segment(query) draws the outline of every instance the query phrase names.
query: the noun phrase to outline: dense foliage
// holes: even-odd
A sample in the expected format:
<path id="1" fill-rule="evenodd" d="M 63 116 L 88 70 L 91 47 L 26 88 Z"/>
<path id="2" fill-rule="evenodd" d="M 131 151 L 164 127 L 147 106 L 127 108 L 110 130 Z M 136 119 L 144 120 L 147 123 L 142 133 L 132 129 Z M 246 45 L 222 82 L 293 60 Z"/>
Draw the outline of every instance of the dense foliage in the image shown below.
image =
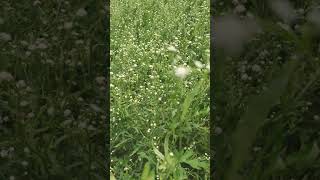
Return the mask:
<path id="1" fill-rule="evenodd" d="M 118 0 L 111 3 L 111 123 L 111 171 L 117 179 L 138 179 L 142 176 L 142 179 L 152 179 L 156 177 L 164 180 L 171 179 L 208 179 L 209 171 L 209 41 L 210 34 L 209 19 L 209 1 L 197 0 L 193 1 L 173 0 L 138 0 L 132 1 Z"/>
<path id="2" fill-rule="evenodd" d="M 319 46 L 320 29 L 319 18 L 319 1 L 291 1 L 281 0 L 277 1 L 239 0 L 233 1 L 216 1 L 213 5 L 213 17 L 216 21 L 215 26 L 217 48 L 214 55 L 216 59 L 214 66 L 214 105 L 216 109 L 213 117 L 216 132 L 213 136 L 216 144 L 212 147 L 215 151 L 212 169 L 216 179 L 236 180 L 247 179 L 316 179 L 320 176 L 319 171 L 319 92 Z M 229 37 L 233 37 L 233 42 L 229 43 Z"/>

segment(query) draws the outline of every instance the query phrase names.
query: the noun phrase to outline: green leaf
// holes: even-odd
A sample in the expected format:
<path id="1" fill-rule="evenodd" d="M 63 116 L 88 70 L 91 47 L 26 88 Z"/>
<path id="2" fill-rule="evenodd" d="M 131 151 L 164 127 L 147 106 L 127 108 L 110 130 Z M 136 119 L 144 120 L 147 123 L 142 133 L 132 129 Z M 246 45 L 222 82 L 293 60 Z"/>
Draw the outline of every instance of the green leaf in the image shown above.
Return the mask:
<path id="1" fill-rule="evenodd" d="M 249 148 L 252 144 L 255 139 L 256 134 L 259 129 L 264 123 L 270 110 L 274 105 L 278 103 L 288 84 L 290 75 L 293 71 L 298 61 L 292 60 L 287 62 L 279 73 L 277 77 L 268 84 L 268 90 L 258 95 L 252 96 L 248 104 L 248 108 L 244 114 L 241 118 L 235 131 L 232 135 L 232 140 L 231 144 L 232 148 L 232 158 L 230 167 L 229 171 L 226 171 L 227 180 L 235 180 L 233 179 L 241 180 L 242 178 L 238 173 L 244 163 L 249 157 Z"/>
<path id="2" fill-rule="evenodd" d="M 181 161 L 185 161 L 190 158 L 194 155 L 193 151 L 189 150 L 188 150 L 182 155 L 181 160 Z"/>
<path id="3" fill-rule="evenodd" d="M 189 159 L 185 161 L 184 162 L 186 163 L 195 169 L 196 169 L 200 170 L 201 168 L 206 169 L 209 167 L 208 163 L 195 159 Z"/>
<path id="4" fill-rule="evenodd" d="M 169 144 L 168 146 L 169 142 L 169 134 L 167 134 L 165 138 L 164 146 L 165 156 L 168 156 L 169 154 Z"/>
<path id="5" fill-rule="evenodd" d="M 144 167 L 144 169 L 141 176 L 141 180 L 154 180 L 155 178 L 155 174 L 154 170 L 150 168 L 150 163 L 146 163 Z"/>
<path id="6" fill-rule="evenodd" d="M 200 90 L 203 85 L 204 81 L 203 78 L 196 86 L 190 94 L 188 94 L 182 106 L 182 113 L 180 118 L 183 123 L 185 120 L 185 118 L 194 99 L 196 95 Z"/>
<path id="7" fill-rule="evenodd" d="M 199 170 L 199 169 L 204 168 L 202 169 L 207 169 L 209 166 L 210 165 L 206 162 L 201 161 L 195 158 L 193 158 L 195 154 L 191 151 L 186 151 L 182 156 L 180 159 L 180 161 L 186 163 L 192 167 Z"/>
<path id="8" fill-rule="evenodd" d="M 110 172 L 110 180 L 116 180 L 116 179 L 112 172 Z"/>
<path id="9" fill-rule="evenodd" d="M 55 141 L 53 141 L 55 142 L 51 144 L 51 148 L 55 148 L 66 139 L 70 136 L 67 135 L 64 135 L 60 137 Z"/>
<path id="10" fill-rule="evenodd" d="M 320 150 L 316 142 L 315 142 L 311 145 L 313 146 L 303 146 L 299 152 L 293 154 L 288 156 L 286 160 L 287 164 L 290 166 L 295 166 L 295 167 L 300 169 L 303 168 L 310 166 L 316 160 L 319 155 Z"/>
<path id="11" fill-rule="evenodd" d="M 154 148 L 153 149 L 153 150 L 158 157 L 162 160 L 164 160 L 164 156 L 158 149 Z"/>

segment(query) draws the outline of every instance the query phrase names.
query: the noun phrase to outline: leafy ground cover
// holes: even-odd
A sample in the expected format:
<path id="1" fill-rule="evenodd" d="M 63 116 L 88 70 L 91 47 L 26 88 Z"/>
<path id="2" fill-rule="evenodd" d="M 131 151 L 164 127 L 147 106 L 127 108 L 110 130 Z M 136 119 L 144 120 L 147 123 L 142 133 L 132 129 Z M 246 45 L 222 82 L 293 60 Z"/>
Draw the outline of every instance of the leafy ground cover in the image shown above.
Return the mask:
<path id="1" fill-rule="evenodd" d="M 213 18 L 215 22 L 216 41 L 217 49 L 215 56 L 216 60 L 214 66 L 214 116 L 214 146 L 215 154 L 213 158 L 212 171 L 216 178 L 229 180 L 254 179 L 264 180 L 277 179 L 315 179 L 319 178 L 319 100 L 319 26 L 319 1 L 259 1 L 255 0 L 245 1 L 240 1 L 213 2 Z"/>
<path id="2" fill-rule="evenodd" d="M 18 180 L 23 179 L 105 179 L 107 173 L 105 139 L 107 133 L 106 82 L 106 61 L 104 53 L 106 48 L 106 29 L 104 25 L 108 10 L 104 1 L 88 1 L 84 2 L 76 0 L 62 1 L 58 0 L 46 1 L 12 1 L 2 0 L 0 4 L 0 179 Z"/>
<path id="3" fill-rule="evenodd" d="M 116 179 L 208 179 L 209 171 L 209 68 L 209 40 L 210 36 L 209 15 L 209 1 L 197 0 L 193 1 L 153 0 L 141 0 L 129 1 L 120 0 L 111 2 L 111 104 L 111 171 Z"/>

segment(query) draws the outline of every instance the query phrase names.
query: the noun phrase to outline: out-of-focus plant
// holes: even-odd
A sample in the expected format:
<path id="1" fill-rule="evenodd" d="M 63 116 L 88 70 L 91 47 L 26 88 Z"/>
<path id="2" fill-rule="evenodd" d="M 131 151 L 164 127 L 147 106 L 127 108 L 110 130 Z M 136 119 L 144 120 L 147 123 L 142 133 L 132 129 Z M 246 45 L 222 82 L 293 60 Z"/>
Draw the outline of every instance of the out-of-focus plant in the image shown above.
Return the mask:
<path id="1" fill-rule="evenodd" d="M 319 31 L 318 20 L 315 18 L 318 10 L 312 10 L 308 15 L 308 19 L 303 24 L 295 25 L 294 24 L 297 17 L 292 5 L 287 1 L 273 1 L 269 3 L 271 10 L 283 21 L 276 23 L 272 20 L 263 18 L 255 18 L 263 34 L 258 34 L 262 36 L 265 34 L 277 34 L 282 40 L 292 44 L 294 54 L 281 65 L 272 65 L 273 70 L 269 77 L 265 90 L 257 94 L 251 96 L 240 106 L 244 106 L 243 112 L 239 111 L 239 106 L 238 102 L 233 101 L 234 92 L 232 89 L 233 83 L 225 72 L 229 68 L 230 60 L 230 56 L 235 59 L 243 52 L 244 47 L 249 40 L 247 36 L 238 32 L 230 30 L 224 31 L 222 23 L 233 24 L 232 27 L 239 26 L 243 20 L 238 20 L 218 22 L 223 18 L 217 18 L 216 28 L 217 30 L 214 38 L 232 37 L 232 39 L 237 41 L 239 52 L 235 54 L 230 51 L 230 47 L 220 43 L 221 41 L 227 43 L 228 41 L 219 40 L 216 44 L 214 71 L 214 104 L 215 111 L 218 117 L 215 117 L 215 126 L 219 128 L 219 131 L 215 131 L 215 147 L 214 172 L 217 179 L 235 180 L 248 179 L 270 179 L 270 177 L 276 177 L 275 173 L 284 175 L 286 172 L 290 171 L 288 167 L 299 167 L 304 169 L 307 167 L 313 167 L 312 163 L 319 157 L 319 150 L 317 142 L 302 145 L 295 153 L 279 156 L 280 152 L 272 151 L 268 156 L 267 164 L 262 164 L 262 162 L 253 162 L 252 151 L 253 145 L 261 134 L 261 130 L 266 124 L 270 123 L 269 116 L 271 111 L 276 107 L 283 109 L 284 112 L 289 111 L 293 104 L 298 104 L 301 99 L 312 85 L 316 82 L 319 76 L 319 70 L 314 70 L 314 74 L 311 77 L 303 74 L 305 68 L 308 64 L 313 63 L 318 58 L 317 47 L 319 39 Z M 274 117 L 274 119 L 283 119 L 284 114 Z M 281 132 L 281 129 L 272 129 L 276 132 Z M 256 1 L 249 1 L 257 6 Z M 252 167 L 252 164 L 258 165 L 260 167 Z M 242 25 L 241 30 L 247 27 Z M 236 124 L 229 124 L 231 122 L 236 122 Z"/>

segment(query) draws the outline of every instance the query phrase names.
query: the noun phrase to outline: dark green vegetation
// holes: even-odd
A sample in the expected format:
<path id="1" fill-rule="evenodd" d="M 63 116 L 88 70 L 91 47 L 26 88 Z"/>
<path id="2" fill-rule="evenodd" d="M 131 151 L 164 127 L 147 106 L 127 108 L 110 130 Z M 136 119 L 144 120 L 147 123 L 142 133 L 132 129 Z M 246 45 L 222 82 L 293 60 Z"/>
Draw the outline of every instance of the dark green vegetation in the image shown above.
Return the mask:
<path id="1" fill-rule="evenodd" d="M 104 53 L 106 46 L 106 30 L 104 26 L 107 12 L 104 1 L 80 1 L 76 0 L 64 1 L 60 0 L 40 1 L 17 1 L 1 0 L 0 5 L 0 179 L 6 180 L 53 179 L 105 179 L 107 174 L 106 165 L 106 151 L 105 144 L 107 115 L 106 100 L 106 61 Z"/>
<path id="2" fill-rule="evenodd" d="M 116 179 L 126 180 L 137 179 L 147 180 L 156 178 L 161 180 L 196 179 L 208 179 L 209 173 L 209 64 L 209 1 L 197 0 L 190 1 L 180 0 L 136 0 L 132 1 L 118 0 L 111 3 L 111 170 Z"/>
<path id="3" fill-rule="evenodd" d="M 320 103 L 319 80 L 320 73 L 319 46 L 320 39 L 319 6 L 315 1 L 280 1 L 264 1 L 252 0 L 240 1 L 213 2 L 213 14 L 216 20 L 218 36 L 224 37 L 220 27 L 228 22 L 227 27 L 237 28 L 238 32 L 227 31 L 246 38 L 238 38 L 242 49 L 237 49 L 237 53 L 230 54 L 230 46 L 224 44 L 217 40 L 216 59 L 213 70 L 214 74 L 214 122 L 215 133 L 213 137 L 215 142 L 212 169 L 217 180 L 228 180 L 257 179 L 261 180 L 300 179 L 316 179 L 320 177 L 319 144 L 319 130 L 320 124 L 319 107 Z M 248 28 L 248 24 L 244 21 L 255 21 L 256 28 L 256 34 L 238 33 Z M 235 13 L 236 17 L 229 19 L 218 19 L 223 15 Z"/>

